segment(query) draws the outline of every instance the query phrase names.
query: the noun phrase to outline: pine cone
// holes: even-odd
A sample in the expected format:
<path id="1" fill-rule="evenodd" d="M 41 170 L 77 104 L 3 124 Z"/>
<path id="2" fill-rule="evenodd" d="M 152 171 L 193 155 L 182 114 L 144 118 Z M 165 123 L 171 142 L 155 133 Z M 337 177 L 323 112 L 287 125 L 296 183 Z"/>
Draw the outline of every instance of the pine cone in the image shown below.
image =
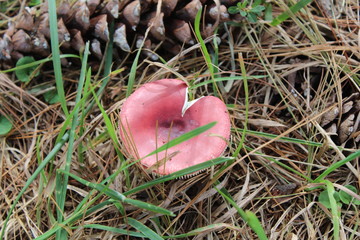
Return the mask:
<path id="1" fill-rule="evenodd" d="M 359 145 L 360 139 L 360 93 L 353 93 L 350 97 L 343 99 L 343 103 L 341 109 L 337 106 L 333 108 L 329 111 L 323 114 L 320 124 L 329 133 L 335 136 L 335 140 L 338 144 L 342 144 L 348 141 L 354 141 L 354 144 L 350 144 L 354 146 Z"/>
<path id="2" fill-rule="evenodd" d="M 227 11 L 228 6 L 234 5 L 236 1 L 221 1 L 220 5 L 215 4 L 211 1 L 203 0 L 180 1 L 176 0 L 165 0 L 161 1 L 155 0 L 84 0 L 76 1 L 71 5 L 69 0 L 63 0 L 57 7 L 59 41 L 61 45 L 61 52 L 72 53 L 82 51 L 85 42 L 90 40 L 93 59 L 102 59 L 106 43 L 109 39 L 108 22 L 115 20 L 114 45 L 120 51 L 129 52 L 133 43 L 143 38 L 147 29 L 150 28 L 150 33 L 144 45 L 144 55 L 153 59 L 155 54 L 150 54 L 160 42 L 164 45 L 163 49 L 171 54 L 175 54 L 180 50 L 182 45 L 193 45 L 195 39 L 191 30 L 196 14 L 201 7 L 205 11 L 204 36 L 208 36 L 221 22 L 230 20 L 230 16 Z M 27 8 L 16 17 L 14 22 L 10 22 L 8 28 L 0 39 L 0 62 L 4 68 L 13 66 L 18 59 L 25 55 L 31 55 L 45 57 L 50 54 L 49 43 L 50 39 L 49 16 L 46 1 L 39 10 L 35 8 Z"/>
<path id="3" fill-rule="evenodd" d="M 354 88 L 347 86 L 342 93 L 343 98 L 338 100 L 335 91 L 325 94 L 320 97 L 318 96 L 323 90 L 326 79 L 321 79 L 323 71 L 327 69 L 317 66 L 307 68 L 305 75 L 305 70 L 291 71 L 286 77 L 286 81 L 289 93 L 293 95 L 294 98 L 299 100 L 292 110 L 294 114 L 302 114 L 310 108 L 314 107 L 313 111 L 318 111 L 318 107 L 324 105 L 328 108 L 334 106 L 322 114 L 319 124 L 328 132 L 334 142 L 338 145 L 343 145 L 349 148 L 358 148 L 360 141 L 360 93 Z M 303 64 L 307 64 L 312 60 L 301 58 L 292 58 L 288 60 L 289 66 L 299 66 Z M 277 110 L 277 115 L 280 117 L 288 117 L 290 112 L 285 108 Z M 280 98 L 275 94 L 271 103 L 273 105 L 277 104 Z M 298 105 L 304 109 L 300 112 L 298 109 Z M 325 96 L 326 101 L 320 99 Z"/>

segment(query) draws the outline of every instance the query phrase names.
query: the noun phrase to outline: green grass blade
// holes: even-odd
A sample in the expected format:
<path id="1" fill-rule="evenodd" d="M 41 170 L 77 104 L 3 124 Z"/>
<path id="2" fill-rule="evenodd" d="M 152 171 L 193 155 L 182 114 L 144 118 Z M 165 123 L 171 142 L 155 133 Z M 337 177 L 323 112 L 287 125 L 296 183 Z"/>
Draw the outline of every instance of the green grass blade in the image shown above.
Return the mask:
<path id="1" fill-rule="evenodd" d="M 340 214 L 338 210 L 338 205 L 336 200 L 334 197 L 335 190 L 333 185 L 330 181 L 326 180 L 324 180 L 328 193 L 328 195 L 330 203 L 332 216 L 333 228 L 333 234 L 334 240 L 339 240 L 340 234 L 340 225 L 339 218 Z"/>
<path id="2" fill-rule="evenodd" d="M 194 236 L 200 234 L 204 232 L 211 231 L 215 231 L 221 228 L 229 227 L 229 225 L 222 223 L 218 223 L 214 224 L 211 224 L 204 227 L 201 227 L 193 230 L 187 233 L 177 235 L 167 236 L 162 237 L 165 239 L 173 239 L 180 238 L 185 239 L 191 236 Z"/>
<path id="3" fill-rule="evenodd" d="M 150 187 L 167 181 L 179 178 L 198 171 L 209 168 L 215 165 L 223 163 L 234 159 L 232 158 L 219 157 L 193 166 L 173 173 L 165 176 L 160 177 L 144 184 L 140 186 L 134 188 L 128 191 L 123 193 L 126 196 L 132 194 Z"/>
<path id="4" fill-rule="evenodd" d="M 143 42 L 140 47 L 137 51 L 137 53 L 132 65 L 131 68 L 128 80 L 126 95 L 126 97 L 130 96 L 132 92 L 135 80 L 136 75 L 136 71 L 138 63 L 139 57 L 140 57 L 141 49 L 143 45 Z"/>
<path id="5" fill-rule="evenodd" d="M 205 59 L 207 65 L 212 78 L 214 78 L 214 69 L 211 60 L 211 58 L 206 46 L 201 34 L 200 28 L 200 24 L 202 12 L 202 7 L 197 13 L 196 18 L 195 16 L 194 28 L 195 34 L 197 39 L 200 44 L 201 50 Z"/>
<path id="6" fill-rule="evenodd" d="M 181 177 L 188 174 L 208 168 L 216 164 L 220 164 L 230 160 L 229 158 L 217 158 L 197 165 L 177 172 L 154 180 L 145 184 L 132 189 L 122 195 L 127 196 L 138 191 L 140 191 L 149 187 L 174 179 Z M 75 210 L 74 213 L 69 216 L 69 218 L 74 219 L 70 222 L 77 220 L 81 217 L 87 216 L 98 209 L 97 205 L 93 207 L 86 211 L 86 214 L 82 213 L 82 209 L 88 209 L 85 205 L 90 198 L 93 194 L 93 192 L 91 192 L 83 199 Z M 101 182 L 101 184 L 110 184 L 115 177 L 124 169 L 120 168 L 110 176 Z M 88 205 L 97 201 L 102 195 L 100 194 L 92 199 Z M 111 199 L 106 201 L 112 201 Z M 63 226 L 66 223 L 62 223 Z M 99 204 L 104 204 L 103 202 Z M 91 190 L 94 191 L 96 190 Z"/>
<path id="7" fill-rule="evenodd" d="M 72 122 L 73 117 L 75 113 L 75 110 L 77 110 L 83 106 L 87 98 L 92 94 L 91 90 L 96 88 L 96 86 L 91 86 L 89 91 L 84 92 L 82 99 L 77 103 L 74 106 L 68 117 L 67 117 L 63 123 L 59 133 L 56 139 L 56 143 L 61 140 L 66 132 L 68 132 L 68 129 L 69 127 Z M 90 110 L 90 108 L 88 108 L 84 111 L 84 114 L 80 115 L 85 117 L 87 112 L 86 110 Z"/>
<path id="8" fill-rule="evenodd" d="M 112 64 L 113 48 L 113 40 L 114 24 L 112 21 L 109 25 L 109 35 L 110 39 L 107 45 L 105 53 L 105 60 L 103 78 L 101 85 L 97 91 L 96 94 L 99 99 L 101 96 L 110 79 L 111 68 Z M 72 117 L 66 119 L 60 132 L 57 138 L 57 141 L 61 139 L 63 134 L 67 131 L 67 127 L 70 123 L 70 121 Z M 83 115 L 84 117 L 91 110 L 95 102 L 96 101 L 91 101 L 88 105 Z M 87 92 L 84 92 L 84 96 L 82 100 L 81 98 L 82 104 L 86 100 L 90 93 L 92 93 L 91 89 L 93 89 L 97 86 L 92 86 L 90 90 L 87 90 Z M 75 109 L 81 106 L 76 104 L 74 108 Z"/>
<path id="9" fill-rule="evenodd" d="M 100 101 L 94 91 L 95 90 L 92 90 L 93 96 L 96 103 L 101 112 L 102 115 L 106 126 L 106 130 L 110 137 L 114 145 L 115 150 L 122 164 L 126 164 L 125 159 L 120 149 L 120 144 L 118 141 L 117 134 L 116 136 L 116 131 L 108 115 L 100 102 Z M 129 179 L 129 174 L 127 170 L 125 167 L 124 172 L 126 179 Z"/>
<path id="10" fill-rule="evenodd" d="M 48 62 L 53 61 L 53 57 L 49 57 L 44 59 L 39 60 L 26 64 L 9 69 L 5 70 L 1 70 L 0 73 L 5 73 L 12 72 L 18 70 L 34 67 L 36 67 L 44 63 Z M 79 58 L 79 56 L 78 55 L 70 54 L 63 54 L 59 56 L 61 58 Z"/>
<path id="11" fill-rule="evenodd" d="M 81 113 L 79 125 L 80 127 L 79 132 L 79 136 L 81 136 L 83 135 L 85 131 L 85 126 L 84 128 L 86 114 L 84 110 L 85 108 L 85 100 L 86 100 L 89 93 L 92 73 L 91 68 L 88 68 L 85 80 L 85 83 L 83 91 L 83 98 L 81 102 L 81 106 L 80 106 L 83 110 Z M 82 140 L 79 144 L 78 149 L 77 148 L 78 154 L 79 162 L 83 164 L 84 162 L 84 153 L 83 155 L 84 147 Z"/>
<path id="12" fill-rule="evenodd" d="M 58 223 L 52 226 L 53 227 L 40 236 L 34 239 L 35 240 L 47 240 L 56 232 L 63 227 L 74 223 L 76 221 L 84 217 L 85 216 L 89 215 L 94 212 L 95 212 L 104 207 L 114 203 L 109 200 L 105 200 L 107 201 L 102 202 L 91 208 L 87 210 L 86 210 L 85 214 L 82 212 L 76 212 L 78 213 L 72 215 L 61 223 Z"/>
<path id="13" fill-rule="evenodd" d="M 114 200 L 120 201 L 125 203 L 130 204 L 139 208 L 148 210 L 157 213 L 172 216 L 174 216 L 174 213 L 170 211 L 152 204 L 133 199 L 128 198 L 124 195 L 114 190 L 113 190 L 102 184 L 93 183 L 85 180 L 73 174 L 64 171 L 59 169 L 58 172 L 70 176 L 79 182 L 87 186 L 95 189 L 103 193 Z"/>
<path id="14" fill-rule="evenodd" d="M 301 0 L 289 8 L 289 11 L 284 12 L 274 19 L 273 20 L 270 24 L 270 25 L 275 26 L 279 25 L 281 23 L 286 20 L 291 16 L 302 9 L 303 8 L 307 5 L 313 1 L 314 0 Z"/>
<path id="15" fill-rule="evenodd" d="M 212 43 L 213 41 L 212 47 L 214 48 L 210 49 L 211 63 L 212 66 L 219 66 L 219 53 L 218 38 L 216 37 L 214 37 Z M 214 81 L 221 76 L 219 72 L 219 68 L 213 67 L 213 76 L 212 83 L 215 83 L 219 81 Z M 223 91 L 224 93 L 225 89 L 223 82 L 219 82 L 218 86 L 222 93 Z M 216 36 L 218 31 L 218 27 L 217 27 L 214 32 L 213 34 Z"/>
<path id="16" fill-rule="evenodd" d="M 248 210 L 244 212 L 247 216 L 247 220 L 250 227 L 251 225 L 252 230 L 256 233 L 260 240 L 266 240 L 268 239 L 262 226 L 261 223 L 254 213 Z"/>
<path id="17" fill-rule="evenodd" d="M 86 197 L 82 199 L 82 200 L 75 209 L 73 214 L 77 214 L 75 213 L 80 212 L 84 209 L 85 209 L 89 208 L 85 206 L 88 201 L 91 201 L 88 203 L 90 207 L 90 205 L 98 200 L 102 195 L 103 194 L 98 194 L 97 196 L 93 197 L 92 197 L 96 191 L 96 189 L 93 189 Z M 121 167 L 118 169 L 112 174 L 101 182 L 101 184 L 106 185 L 104 184 L 108 185 L 112 183 L 116 176 L 118 176 L 123 170 Z"/>
<path id="18" fill-rule="evenodd" d="M 261 225 L 260 221 L 257 218 L 255 214 L 249 211 L 246 211 L 242 210 L 232 198 L 232 197 L 227 194 L 221 190 L 216 190 L 237 210 L 239 214 L 242 218 L 250 227 L 257 235 L 260 240 L 266 240 L 268 239 L 262 226 Z"/>
<path id="19" fill-rule="evenodd" d="M 194 27 L 195 35 L 197 40 L 200 44 L 200 48 L 210 73 L 211 78 L 214 92 L 215 96 L 216 96 L 219 91 L 218 92 L 218 88 L 216 84 L 214 73 L 215 73 L 213 64 L 211 60 L 211 57 L 208 51 L 205 43 L 202 37 L 200 29 L 200 24 L 202 12 L 202 8 L 200 8 L 196 15 L 194 23 Z"/>
<path id="20" fill-rule="evenodd" d="M 172 140 L 161 146 L 154 151 L 150 153 L 143 158 L 145 158 L 147 157 L 163 151 L 181 143 L 190 139 L 197 136 L 213 127 L 218 122 L 212 122 L 210 123 L 205 125 L 197 128 L 182 135 Z"/>
<path id="21" fill-rule="evenodd" d="M 127 236 L 137 237 L 140 238 L 144 238 L 146 237 L 144 234 L 132 231 L 122 229 L 113 227 L 106 226 L 98 224 L 87 224 L 80 227 L 86 228 L 90 228 L 95 229 L 102 230 L 110 232 L 112 232 L 120 234 Z M 75 229 L 79 227 L 74 228 Z"/>
<path id="22" fill-rule="evenodd" d="M 191 231 L 187 233 L 176 235 L 168 236 L 164 236 L 160 238 L 162 239 L 175 239 L 180 238 L 184 239 L 193 236 L 200 234 L 207 231 L 215 231 L 219 229 L 229 227 L 229 225 L 222 223 L 219 223 L 215 224 L 211 224 L 207 226 L 198 228 Z M 142 233 L 135 232 L 118 228 L 112 227 L 96 224 L 88 224 L 81 226 L 81 227 L 86 228 L 90 228 L 102 230 L 116 233 L 128 236 L 143 238 L 147 237 Z M 80 227 L 73 227 L 72 228 L 72 229 L 76 229 Z M 134 224 L 130 224 L 133 226 L 134 228 Z M 137 229 L 140 231 L 139 227 Z"/>
<path id="23" fill-rule="evenodd" d="M 160 214 L 171 216 L 175 216 L 176 215 L 172 212 L 163 208 L 138 200 L 129 198 L 126 198 L 122 201 L 125 203 L 138 207 L 138 208 L 147 210 Z"/>
<path id="24" fill-rule="evenodd" d="M 69 136 L 69 133 L 66 133 L 63 137 L 54 147 L 51 151 L 39 165 L 32 175 L 31 176 L 26 182 L 24 186 L 20 192 L 19 192 L 10 209 L 7 214 L 7 216 L 3 224 L 0 236 L 0 239 L 3 239 L 7 225 L 8 222 L 12 213 L 20 199 L 25 192 L 28 188 L 35 180 L 35 179 L 42 171 L 49 162 L 55 157 L 56 153 L 60 150 L 67 140 Z"/>
<path id="25" fill-rule="evenodd" d="M 62 74 L 60 58 L 60 54 L 58 36 L 57 18 L 56 7 L 56 1 L 54 0 L 49 0 L 48 2 L 49 18 L 50 33 L 51 43 L 51 49 L 53 57 L 53 63 L 55 78 L 56 86 L 61 106 L 66 116 L 69 114 L 66 103 L 66 99 L 64 90 Z"/>
<path id="26" fill-rule="evenodd" d="M 114 201 L 108 200 L 106 200 L 88 209 L 87 208 L 87 207 L 84 208 L 85 212 L 86 213 L 78 211 L 70 216 L 63 222 L 56 224 L 50 229 L 46 232 L 40 236 L 34 239 L 35 240 L 47 240 L 56 232 L 64 226 L 70 225 L 77 221 L 78 220 L 95 212 L 107 206 L 107 205 L 114 204 Z"/>
<path id="27" fill-rule="evenodd" d="M 279 140 L 278 141 L 301 144 L 309 146 L 320 147 L 321 147 L 324 145 L 321 143 L 305 140 L 288 137 L 281 137 L 277 139 Z M 247 129 L 245 133 L 248 135 L 251 135 L 260 137 L 264 137 L 270 139 L 274 139 L 278 137 L 278 135 L 274 134 L 267 133 L 255 131 Z M 244 130 L 241 128 L 237 128 L 233 130 L 242 131 Z"/>
<path id="28" fill-rule="evenodd" d="M 105 53 L 104 76 L 102 83 L 97 92 L 98 99 L 101 96 L 107 84 L 110 79 L 110 75 L 112 62 L 113 48 L 113 38 L 112 38 L 114 30 L 114 24 L 112 21 L 109 25 L 109 33 L 110 39 L 107 45 L 106 51 Z M 78 108 L 84 103 L 88 96 L 93 92 L 90 90 L 96 88 L 96 86 L 92 86 L 90 89 L 85 92 L 83 97 L 79 103 L 75 104 L 73 111 L 70 114 L 63 124 L 63 125 L 57 138 L 56 143 L 60 140 L 67 130 L 68 126 L 70 123 L 72 118 L 73 118 L 71 114 L 74 114 L 74 110 Z M 88 105 L 82 116 L 85 116 L 92 108 L 95 102 L 96 101 L 91 101 Z"/>
<path id="29" fill-rule="evenodd" d="M 111 67 L 113 63 L 112 61 L 113 55 L 113 43 L 114 25 L 114 21 L 111 21 L 109 24 L 109 41 L 107 44 L 105 52 L 105 61 L 104 66 L 103 79 L 102 83 L 97 92 L 97 96 L 101 96 L 110 79 Z M 86 113 L 89 112 L 92 107 L 94 103 L 93 101 L 92 104 L 91 102 L 86 110 Z"/>
<path id="30" fill-rule="evenodd" d="M 360 157 L 360 150 L 359 150 L 356 152 L 351 154 L 347 157 L 346 158 L 339 161 L 333 164 L 329 167 L 321 174 L 313 181 L 315 182 L 320 182 L 329 174 L 335 170 L 348 162 L 349 162 L 359 157 Z"/>
<path id="31" fill-rule="evenodd" d="M 68 175 L 56 174 L 56 190 L 57 212 L 57 221 L 62 223 L 63 219 L 63 214 L 65 203 L 68 181 Z M 79 113 L 79 108 L 75 109 L 69 136 L 69 143 L 66 156 L 66 160 L 64 169 L 66 173 L 70 171 L 71 162 L 73 154 L 74 143 L 76 136 L 76 129 L 78 126 L 79 121 L 78 117 Z M 87 65 L 87 61 L 89 53 L 89 42 L 87 42 L 85 48 L 79 80 L 75 102 L 77 104 L 80 102 L 83 90 L 85 80 Z M 56 239 L 63 239 L 67 238 L 67 232 L 62 228 L 56 235 Z"/>
<path id="32" fill-rule="evenodd" d="M 134 60 L 130 70 L 130 72 L 127 86 L 126 97 L 128 97 L 131 95 L 133 88 L 135 80 L 137 67 L 138 65 L 138 61 L 140 57 L 142 46 L 143 48 L 144 43 L 147 38 L 148 33 L 150 30 L 150 28 L 148 28 L 144 36 L 144 38 L 140 46 L 137 50 L 137 53 Z"/>
<path id="33" fill-rule="evenodd" d="M 89 207 L 93 204 L 98 201 L 99 198 L 103 196 L 101 193 L 97 196 L 91 198 L 96 190 L 97 189 L 93 189 L 78 205 L 72 214 L 70 214 L 68 218 L 62 222 L 57 225 L 54 225 L 53 228 L 44 233 L 42 236 L 39 236 L 39 239 L 47 239 L 53 234 L 57 231 L 63 226 L 66 226 L 67 224 L 71 225 L 72 224 L 76 221 L 95 212 L 104 207 L 111 204 L 115 204 L 119 203 L 118 201 L 114 201 L 111 199 L 109 199 L 99 203 L 92 207 Z M 104 184 L 106 183 L 110 184 L 113 179 L 122 171 L 122 169 L 118 169 L 117 171 L 107 178 L 100 183 Z"/>
<path id="34" fill-rule="evenodd" d="M 93 95 L 94 99 L 102 114 L 107 131 L 109 135 L 115 146 L 114 146 L 116 151 L 118 152 L 118 155 L 122 155 L 119 148 L 120 145 L 117 138 L 116 133 L 109 116 L 107 114 L 105 110 L 101 104 L 100 101 L 94 91 L 92 90 Z"/>
<path id="35" fill-rule="evenodd" d="M 140 222 L 132 218 L 128 218 L 128 221 L 129 225 L 130 225 L 141 232 L 144 236 L 152 240 L 162 240 L 164 239 L 155 232 L 148 227 L 144 225 Z"/>

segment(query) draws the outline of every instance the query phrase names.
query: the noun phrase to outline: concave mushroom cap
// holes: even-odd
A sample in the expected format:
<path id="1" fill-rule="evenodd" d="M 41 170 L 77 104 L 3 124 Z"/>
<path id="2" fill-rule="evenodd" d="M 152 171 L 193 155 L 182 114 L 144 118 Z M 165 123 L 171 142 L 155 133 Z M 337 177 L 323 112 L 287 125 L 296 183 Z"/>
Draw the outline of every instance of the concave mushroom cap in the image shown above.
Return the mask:
<path id="1" fill-rule="evenodd" d="M 212 159 L 220 156 L 225 150 L 230 133 L 230 119 L 225 104 L 218 98 L 211 96 L 207 96 L 200 99 L 196 102 L 182 115 L 182 110 L 187 92 L 187 86 L 183 81 L 174 79 L 164 79 L 145 84 L 134 92 L 125 102 L 122 107 L 120 115 L 120 136 L 128 153 L 132 155 L 136 159 L 144 157 L 169 141 L 196 128 L 207 124 L 216 121 L 217 123 L 214 127 L 193 138 L 159 153 L 145 158 L 140 161 L 144 166 L 148 168 L 153 166 L 153 170 L 157 173 L 163 175 L 169 174 Z M 166 162 L 162 160 L 167 157 Z"/>

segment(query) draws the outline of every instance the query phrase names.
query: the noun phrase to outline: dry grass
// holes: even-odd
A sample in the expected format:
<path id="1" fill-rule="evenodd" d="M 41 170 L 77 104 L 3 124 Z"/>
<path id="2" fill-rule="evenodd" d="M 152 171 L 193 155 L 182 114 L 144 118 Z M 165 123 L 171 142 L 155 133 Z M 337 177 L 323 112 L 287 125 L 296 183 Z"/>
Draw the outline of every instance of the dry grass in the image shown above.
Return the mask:
<path id="1" fill-rule="evenodd" d="M 240 216 L 237 210 L 215 189 L 223 189 L 240 208 L 251 211 L 256 214 L 269 239 L 360 239 L 359 226 L 360 222 L 359 207 L 352 204 L 339 206 L 339 217 L 319 202 L 318 196 L 326 187 L 325 182 L 315 180 L 320 174 L 359 149 L 360 123 L 359 105 L 360 69 L 360 3 L 355 0 L 339 1 L 329 9 L 328 1 L 323 0 L 314 2 L 302 12 L 277 27 L 271 27 L 265 22 L 235 26 L 228 25 L 229 32 L 221 31 L 217 69 L 221 77 L 239 76 L 243 75 L 240 65 L 244 64 L 248 78 L 248 86 L 241 80 L 234 81 L 229 92 L 220 92 L 222 98 L 229 108 L 233 128 L 229 146 L 223 156 L 233 156 L 242 141 L 243 129 L 247 129 L 243 145 L 234 161 L 224 167 L 219 165 L 188 179 L 176 179 L 155 185 L 130 195 L 131 199 L 136 199 L 157 205 L 174 212 L 177 216 L 171 217 L 157 214 L 126 204 L 121 206 L 112 202 L 90 213 L 85 211 L 108 200 L 107 196 L 70 178 L 68 183 L 64 214 L 66 220 L 73 216 L 84 197 L 88 197 L 78 218 L 62 226 L 69 233 L 69 239 L 131 239 L 135 238 L 109 231 L 83 227 L 92 223 L 126 230 L 137 231 L 127 223 L 128 218 L 136 219 L 161 236 L 174 236 L 202 228 L 201 233 L 181 239 L 257 239 L 256 235 Z M 11 75 L 0 74 L 0 113 L 11 116 L 15 128 L 5 137 L 0 137 L 0 230 L 13 202 L 39 165 L 55 146 L 55 141 L 66 118 L 59 104 L 49 106 L 26 91 L 35 84 L 27 86 L 19 84 Z M 121 160 L 108 133 L 108 129 L 99 109 L 96 105 L 86 116 L 82 134 L 78 128 L 71 164 L 71 173 L 93 183 L 98 183 L 113 175 L 109 188 L 124 193 L 157 178 L 136 164 L 114 175 L 116 170 L 131 163 L 131 159 Z M 5 231 L 5 239 L 34 239 L 57 226 L 57 203 L 55 197 L 55 173 L 65 162 L 68 144 L 64 144 L 26 190 L 11 215 Z M 199 49 L 199 44 L 189 49 L 185 49 L 183 54 L 168 61 L 166 65 L 146 60 L 138 67 L 135 87 L 160 78 L 179 78 L 195 84 L 211 79 L 206 63 Z M 128 69 L 111 78 L 101 102 L 116 130 L 118 125 L 118 115 L 125 97 L 126 87 L 131 61 L 120 63 Z M 359 158 L 355 159 L 335 169 L 326 177 L 337 189 L 350 184 L 360 190 L 360 171 Z M 74 106 L 77 71 L 63 72 L 66 81 L 68 106 Z M 216 94 L 209 83 L 193 90 L 195 96 Z M 333 119 L 327 114 L 337 108 L 341 114 L 349 102 L 353 104 L 349 111 Z M 348 127 L 343 124 L 351 114 L 355 114 L 353 132 L 347 133 Z M 274 3 L 274 15 L 283 11 L 283 0 Z M 327 129 L 333 122 L 337 128 L 336 133 L 332 133 Z M 339 232 L 334 231 L 337 216 L 339 220 Z M 119 151 L 126 152 L 120 141 Z M 333 10 L 336 18 L 329 18 Z M 249 96 L 246 107 L 246 92 Z M 76 151 L 82 146 L 82 152 Z"/>

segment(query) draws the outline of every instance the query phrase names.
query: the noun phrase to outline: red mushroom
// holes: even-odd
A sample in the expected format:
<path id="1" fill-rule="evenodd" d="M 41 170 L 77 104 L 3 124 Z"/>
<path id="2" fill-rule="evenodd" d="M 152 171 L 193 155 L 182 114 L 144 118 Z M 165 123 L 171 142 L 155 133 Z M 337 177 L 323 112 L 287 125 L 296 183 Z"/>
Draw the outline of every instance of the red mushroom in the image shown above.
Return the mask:
<path id="1" fill-rule="evenodd" d="M 185 105 L 187 102 L 187 85 L 183 81 L 174 79 L 164 79 L 145 84 L 134 92 L 125 102 L 122 107 L 120 115 L 121 124 L 120 131 L 120 136 L 128 153 L 135 158 L 144 158 L 139 162 L 147 168 L 152 167 L 156 173 L 163 175 L 169 174 L 215 158 L 221 155 L 225 150 L 230 133 L 230 119 L 225 104 L 218 98 L 211 96 L 207 96 Z M 159 147 L 171 140 L 198 127 L 205 125 L 214 121 L 218 122 L 214 127 L 193 138 L 152 156 L 144 157 Z M 188 110 L 183 106 L 189 106 Z"/>

